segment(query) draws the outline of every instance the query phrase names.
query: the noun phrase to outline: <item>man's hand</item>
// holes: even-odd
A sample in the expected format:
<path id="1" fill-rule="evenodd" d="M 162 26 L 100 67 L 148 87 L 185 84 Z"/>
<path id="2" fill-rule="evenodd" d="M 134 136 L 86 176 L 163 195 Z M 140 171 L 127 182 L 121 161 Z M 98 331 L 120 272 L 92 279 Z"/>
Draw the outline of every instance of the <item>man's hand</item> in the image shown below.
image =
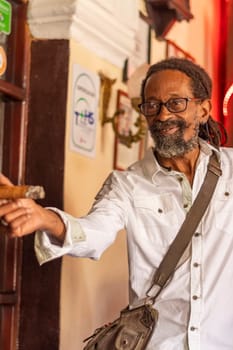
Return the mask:
<path id="1" fill-rule="evenodd" d="M 5 176 L 1 173 L 0 174 L 0 185 L 4 185 L 13 186 L 12 182 Z"/>
<path id="2" fill-rule="evenodd" d="M 0 232 L 7 234 L 10 237 L 21 237 L 28 234 L 35 232 L 37 230 L 44 230 L 48 231 L 53 235 L 61 242 L 64 240 L 65 234 L 65 226 L 59 215 L 52 211 L 44 208 L 31 199 L 23 198 L 12 200 L 0 199 L 0 221 L 1 223 Z M 0 173 L 0 185 L 4 185 L 13 186 L 10 180 Z"/>

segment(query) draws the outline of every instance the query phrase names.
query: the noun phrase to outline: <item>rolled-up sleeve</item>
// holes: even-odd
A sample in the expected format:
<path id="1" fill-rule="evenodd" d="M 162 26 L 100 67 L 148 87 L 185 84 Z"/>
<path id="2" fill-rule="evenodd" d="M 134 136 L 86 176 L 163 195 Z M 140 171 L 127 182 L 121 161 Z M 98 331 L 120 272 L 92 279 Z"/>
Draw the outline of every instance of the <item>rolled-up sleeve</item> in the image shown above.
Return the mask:
<path id="1" fill-rule="evenodd" d="M 66 230 L 66 234 L 65 239 L 62 245 L 47 231 L 37 231 L 35 235 L 35 240 L 34 245 L 36 256 L 40 265 L 44 263 L 67 254 L 71 251 L 72 247 L 77 246 L 77 249 L 81 252 L 85 247 L 86 236 L 78 220 L 70 215 L 56 208 L 46 208 L 54 211 L 59 215 L 63 221 L 65 225 Z"/>

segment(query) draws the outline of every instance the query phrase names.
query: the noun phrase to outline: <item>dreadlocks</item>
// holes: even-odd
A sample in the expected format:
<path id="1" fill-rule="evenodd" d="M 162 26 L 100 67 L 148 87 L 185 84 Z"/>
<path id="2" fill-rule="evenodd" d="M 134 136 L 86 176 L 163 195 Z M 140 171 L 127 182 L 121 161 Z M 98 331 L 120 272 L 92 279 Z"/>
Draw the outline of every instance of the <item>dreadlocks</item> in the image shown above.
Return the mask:
<path id="1" fill-rule="evenodd" d="M 211 98 L 212 90 L 212 82 L 209 76 L 205 70 L 200 66 L 194 63 L 190 60 L 183 58 L 175 58 L 174 57 L 167 59 L 163 60 L 155 64 L 150 67 L 145 78 L 142 83 L 141 90 L 141 99 L 144 103 L 144 91 L 146 83 L 149 77 L 154 73 L 168 69 L 181 71 L 188 76 L 191 80 L 191 86 L 194 97 L 203 100 Z M 226 130 L 220 123 L 215 121 L 210 115 L 208 121 L 204 124 L 199 125 L 199 137 L 200 137 L 216 147 L 218 147 L 226 142 L 227 138 Z"/>

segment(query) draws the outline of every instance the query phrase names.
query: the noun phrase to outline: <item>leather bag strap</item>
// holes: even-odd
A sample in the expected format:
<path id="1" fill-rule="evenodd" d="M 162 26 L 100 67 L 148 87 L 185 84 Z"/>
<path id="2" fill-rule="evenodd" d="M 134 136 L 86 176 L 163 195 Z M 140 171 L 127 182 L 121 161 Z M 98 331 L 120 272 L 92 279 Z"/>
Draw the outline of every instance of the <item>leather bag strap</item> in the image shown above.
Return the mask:
<path id="1" fill-rule="evenodd" d="M 212 196 L 218 180 L 222 173 L 216 152 L 213 152 L 210 158 L 206 175 L 203 183 L 200 190 L 181 227 L 174 240 L 170 246 L 162 261 L 159 266 L 155 274 L 152 287 L 147 291 L 147 297 L 154 300 L 162 290 L 168 280 L 172 275 L 181 257 L 185 251 L 188 246 L 195 231 L 199 223 L 207 208 Z"/>

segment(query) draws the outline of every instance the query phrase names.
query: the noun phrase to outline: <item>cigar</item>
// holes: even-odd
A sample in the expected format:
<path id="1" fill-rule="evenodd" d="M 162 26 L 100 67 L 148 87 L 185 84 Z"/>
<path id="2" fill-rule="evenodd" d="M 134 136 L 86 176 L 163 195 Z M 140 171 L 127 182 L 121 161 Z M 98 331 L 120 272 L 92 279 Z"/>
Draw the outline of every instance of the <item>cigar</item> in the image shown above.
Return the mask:
<path id="1" fill-rule="evenodd" d="M 22 185 L 14 186 L 0 185 L 0 199 L 11 199 L 24 198 L 39 199 L 43 199 L 45 196 L 45 192 L 43 187 L 41 186 Z"/>

